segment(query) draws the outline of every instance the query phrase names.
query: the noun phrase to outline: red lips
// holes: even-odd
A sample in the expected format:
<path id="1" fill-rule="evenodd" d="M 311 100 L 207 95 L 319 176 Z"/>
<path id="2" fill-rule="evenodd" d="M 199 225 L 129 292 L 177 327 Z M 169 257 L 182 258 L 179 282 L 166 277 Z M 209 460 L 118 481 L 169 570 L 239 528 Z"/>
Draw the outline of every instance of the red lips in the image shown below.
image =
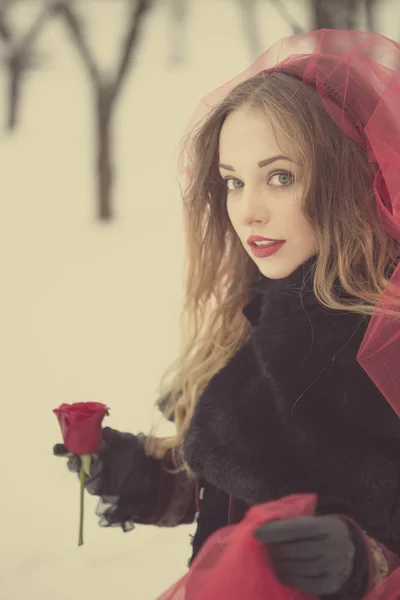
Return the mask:
<path id="1" fill-rule="evenodd" d="M 279 240 L 265 237 L 257 235 L 252 235 L 247 239 L 247 243 L 250 244 L 256 241 L 265 241 L 278 242 L 282 242 L 285 240 Z"/>

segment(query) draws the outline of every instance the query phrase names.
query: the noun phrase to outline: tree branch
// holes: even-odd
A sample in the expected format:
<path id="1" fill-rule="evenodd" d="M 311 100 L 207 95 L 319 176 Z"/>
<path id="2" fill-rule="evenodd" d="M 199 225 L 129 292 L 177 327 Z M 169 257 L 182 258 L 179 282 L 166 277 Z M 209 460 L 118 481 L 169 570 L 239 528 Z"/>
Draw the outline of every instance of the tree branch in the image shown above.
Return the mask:
<path id="1" fill-rule="evenodd" d="M 4 8 L 8 5 L 0 6 L 0 35 L 7 44 L 10 51 L 9 53 L 14 55 L 23 53 L 31 46 L 40 32 L 46 20 L 50 18 L 55 8 L 58 6 L 59 0 L 54 0 L 51 2 L 44 2 L 42 9 L 33 24 L 29 29 L 26 34 L 17 40 L 11 28 L 5 19 Z"/>
<path id="2" fill-rule="evenodd" d="M 16 127 L 18 119 L 18 111 L 21 99 L 21 86 L 23 78 L 28 70 L 40 64 L 37 55 L 32 51 L 32 47 L 36 39 L 41 31 L 46 20 L 52 16 L 52 11 L 59 0 L 44 0 L 41 11 L 25 35 L 18 37 L 6 20 L 5 9 L 10 6 L 10 2 L 3 2 L 0 6 L 0 34 L 6 46 L 6 54 L 3 60 L 6 67 L 9 83 L 9 105 L 6 126 L 8 130 L 12 130 Z"/>
<path id="3" fill-rule="evenodd" d="M 274 5 L 281 16 L 291 27 L 294 34 L 305 33 L 304 28 L 298 24 L 298 22 L 293 19 L 282 0 L 270 0 Z"/>
<path id="4" fill-rule="evenodd" d="M 116 97 L 119 92 L 123 81 L 129 67 L 132 56 L 132 51 L 137 41 L 140 32 L 140 28 L 145 14 L 150 7 L 152 0 L 132 0 L 131 15 L 129 21 L 127 34 L 122 47 L 121 59 L 114 83 L 113 88 L 113 92 Z"/>
<path id="5" fill-rule="evenodd" d="M 8 43 L 11 41 L 12 37 L 12 33 L 11 29 L 6 21 L 5 13 L 5 9 L 7 8 L 8 3 L 3 2 L 0 6 L 0 36 L 4 42 Z"/>
<path id="6" fill-rule="evenodd" d="M 73 39 L 75 42 L 84 64 L 87 69 L 93 84 L 98 85 L 100 81 L 100 72 L 91 54 L 88 46 L 84 37 L 84 25 L 82 21 L 71 7 L 69 0 L 61 0 L 58 4 L 57 11 L 65 20 Z"/>

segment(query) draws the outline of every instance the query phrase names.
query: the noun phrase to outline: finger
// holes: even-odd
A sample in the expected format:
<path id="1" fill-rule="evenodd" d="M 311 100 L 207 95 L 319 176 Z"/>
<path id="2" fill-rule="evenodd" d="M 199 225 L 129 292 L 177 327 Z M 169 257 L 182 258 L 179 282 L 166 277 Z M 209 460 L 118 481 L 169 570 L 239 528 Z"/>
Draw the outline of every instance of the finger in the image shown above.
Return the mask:
<path id="1" fill-rule="evenodd" d="M 120 500 L 120 496 L 114 495 L 105 495 L 100 498 L 102 499 L 103 503 L 108 504 L 114 505 L 118 504 L 119 500 Z"/>
<path id="2" fill-rule="evenodd" d="M 324 577 L 302 577 L 289 572 L 282 572 L 276 571 L 277 578 L 281 583 L 297 590 L 311 594 L 319 595 L 323 594 L 334 593 L 338 590 L 335 589 L 331 590 L 331 583 L 326 581 Z"/>
<path id="3" fill-rule="evenodd" d="M 101 486 L 101 482 L 100 478 L 95 478 L 97 479 L 92 480 L 86 485 L 86 489 L 89 494 L 92 495 L 97 496 L 100 494 Z"/>
<path id="4" fill-rule="evenodd" d="M 138 445 L 136 436 L 131 433 L 127 432 L 121 432 L 117 430 L 113 429 L 109 427 L 104 427 L 102 431 L 102 436 L 103 442 L 107 445 L 112 447 L 116 449 L 120 448 L 123 449 L 127 447 L 127 445 L 131 445 L 134 447 Z"/>
<path id="5" fill-rule="evenodd" d="M 293 519 L 284 519 L 267 523 L 256 529 L 255 534 L 258 540 L 271 544 L 301 541 L 323 540 L 327 537 L 325 531 L 321 531 L 321 527 L 318 521 L 315 517 L 300 517 Z"/>
<path id="6" fill-rule="evenodd" d="M 302 541 L 301 542 L 276 544 L 271 544 L 271 553 L 276 560 L 281 560 L 306 561 L 310 560 L 319 561 L 325 556 L 325 546 L 322 542 L 308 541 Z"/>
<path id="7" fill-rule="evenodd" d="M 94 478 L 102 474 L 103 470 L 104 467 L 103 462 L 101 459 L 97 458 L 96 462 L 92 462 L 90 470 L 90 479 Z"/>
<path id="8" fill-rule="evenodd" d="M 86 488 L 88 492 L 92 495 L 99 495 L 103 482 L 103 464 L 101 460 L 98 460 L 96 464 L 91 468 L 90 472 L 90 476 L 87 480 Z"/>
<path id="9" fill-rule="evenodd" d="M 103 459 L 107 460 L 107 456 L 109 455 L 110 449 L 115 450 L 115 446 L 112 447 L 110 443 L 103 440 L 102 441 L 96 455 L 93 456 L 92 461 L 92 465 L 96 465 L 98 461 Z"/>
<path id="10" fill-rule="evenodd" d="M 102 433 L 102 440 L 107 444 L 113 445 L 119 441 L 120 437 L 120 432 L 110 427 L 107 426 L 103 428 Z"/>
<path id="11" fill-rule="evenodd" d="M 283 573 L 289 573 L 297 577 L 302 577 L 319 578 L 331 576 L 332 562 L 330 558 L 324 557 L 321 559 L 316 561 L 312 560 L 306 560 L 302 561 L 297 559 L 295 560 L 283 560 L 275 561 L 275 557 L 272 557 L 273 564 L 276 565 L 276 569 Z"/>
<path id="12" fill-rule="evenodd" d="M 102 486 L 102 479 L 101 474 L 99 474 L 87 481 L 86 488 L 87 492 L 92 495 L 100 495 Z"/>
<path id="13" fill-rule="evenodd" d="M 53 446 L 53 454 L 56 456 L 63 456 L 67 454 L 69 452 L 63 443 L 58 443 Z"/>
<path id="14" fill-rule="evenodd" d="M 73 454 L 71 458 L 67 461 L 67 466 L 70 472 L 77 473 L 79 472 L 81 464 L 81 460 L 79 456 L 75 454 Z"/>

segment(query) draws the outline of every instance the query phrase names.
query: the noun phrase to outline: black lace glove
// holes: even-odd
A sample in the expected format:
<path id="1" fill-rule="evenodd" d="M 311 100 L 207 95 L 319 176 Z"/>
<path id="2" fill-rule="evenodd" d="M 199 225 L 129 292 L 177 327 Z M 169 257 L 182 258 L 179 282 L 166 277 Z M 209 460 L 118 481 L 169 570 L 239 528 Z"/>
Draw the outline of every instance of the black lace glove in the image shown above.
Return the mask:
<path id="1" fill-rule="evenodd" d="M 339 517 L 333 516 L 318 516 L 314 517 L 301 517 L 274 521 L 257 528 L 254 535 L 268 546 L 277 578 L 284 584 L 302 591 L 334 600 L 360 600 L 366 593 L 368 582 L 368 564 L 367 553 L 361 532 Z"/>
<path id="2" fill-rule="evenodd" d="M 130 433 L 123 433 L 106 426 L 103 430 L 103 439 L 100 448 L 97 462 L 91 466 L 90 475 L 87 479 L 86 486 L 87 491 L 93 495 L 102 496 L 95 513 L 102 518 L 100 525 L 104 526 L 117 525 L 122 527 L 125 531 L 132 529 L 135 518 L 145 518 L 150 515 L 157 501 L 158 491 L 158 481 L 161 467 L 160 462 L 153 458 L 146 456 L 143 449 L 136 436 Z M 53 448 L 53 453 L 58 456 L 70 456 L 67 464 L 69 471 L 79 474 L 81 461 L 79 456 L 69 453 L 63 444 L 56 444 Z"/>

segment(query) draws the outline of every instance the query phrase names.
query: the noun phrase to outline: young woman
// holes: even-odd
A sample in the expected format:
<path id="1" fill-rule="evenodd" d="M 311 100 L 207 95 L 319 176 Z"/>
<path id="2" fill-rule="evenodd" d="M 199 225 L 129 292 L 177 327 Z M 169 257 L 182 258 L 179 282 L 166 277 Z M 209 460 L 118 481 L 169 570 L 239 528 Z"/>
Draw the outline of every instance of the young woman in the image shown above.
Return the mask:
<path id="1" fill-rule="evenodd" d="M 103 525 L 121 525 L 125 531 L 138 522 L 170 526 L 198 521 L 189 576 L 175 589 L 165 598 L 306 598 L 298 591 L 338 600 L 363 598 L 372 590 L 394 599 L 387 582 L 398 582 L 400 558 L 400 378 L 398 367 L 400 324 L 400 220 L 400 45 L 380 35 L 356 31 L 321 30 L 283 40 L 260 57 L 249 69 L 202 101 L 192 121 L 182 155 L 186 177 L 183 197 L 187 240 L 186 296 L 182 319 L 182 352 L 171 368 L 172 381 L 160 387 L 160 408 L 176 425 L 176 435 L 169 438 L 126 434 L 105 427 L 101 460 L 88 484 L 89 491 L 102 497 L 98 510 Z M 224 532 L 227 525 L 238 524 L 230 543 Z M 194 585 L 204 580 L 205 561 L 209 588 Z M 78 470 L 76 457 L 69 462 L 70 470 Z"/>

